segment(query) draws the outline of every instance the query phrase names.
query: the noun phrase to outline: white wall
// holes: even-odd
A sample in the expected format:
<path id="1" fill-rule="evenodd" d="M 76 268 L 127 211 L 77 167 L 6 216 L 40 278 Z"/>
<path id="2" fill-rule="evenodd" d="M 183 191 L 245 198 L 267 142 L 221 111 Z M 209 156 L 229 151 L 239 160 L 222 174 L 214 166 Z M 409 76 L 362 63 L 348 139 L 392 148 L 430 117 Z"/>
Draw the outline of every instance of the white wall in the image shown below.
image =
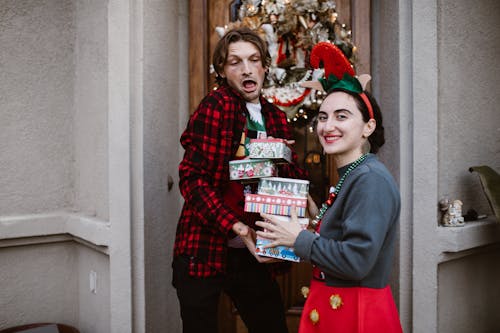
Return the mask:
<path id="1" fill-rule="evenodd" d="M 177 167 L 180 155 L 178 141 L 181 121 L 187 117 L 187 2 L 182 0 L 160 1 L 114 1 L 86 0 L 6 1 L 0 2 L 0 105 L 0 268 L 0 328 L 40 321 L 51 321 L 74 325 L 83 333 L 180 331 L 180 319 L 174 291 L 170 284 L 171 274 L 170 264 L 180 203 L 177 182 Z M 97 273 L 97 291 L 93 294 L 88 287 L 90 271 Z M 170 192 L 167 186 L 169 175 L 175 184 Z"/>
<path id="2" fill-rule="evenodd" d="M 0 295 L 0 329 L 25 323 L 42 322 L 63 322 L 73 325 L 77 324 L 78 318 L 78 277 L 74 272 L 77 267 L 77 254 L 75 248 L 68 243 L 59 243 L 55 244 L 43 244 L 4 248 L 0 248 Z"/>
<path id="3" fill-rule="evenodd" d="M 62 209 L 72 206 L 74 202 L 74 193 L 73 189 L 74 175 L 73 162 L 75 151 L 73 143 L 74 109 L 74 86 L 75 82 L 74 63 L 75 32 L 74 21 L 74 2 L 65 0 L 19 1 L 12 0 L 3 0 L 0 4 L 0 103 L 1 107 L 0 118 L 0 215 L 29 214 Z"/>
<path id="4" fill-rule="evenodd" d="M 94 216 L 107 221 L 109 217 L 108 204 L 108 133 L 107 120 L 108 96 L 107 89 L 108 85 L 107 22 L 107 2 L 99 0 L 74 0 L 74 27 L 75 31 L 74 48 L 74 75 L 75 79 L 74 100 L 74 126 L 73 137 L 75 154 L 73 164 L 74 170 L 74 182 L 75 204 L 76 209 L 85 215 Z"/>
<path id="5" fill-rule="evenodd" d="M 81 328 L 83 332 L 109 332 L 109 258 L 98 245 L 106 243 L 107 196 L 106 113 L 107 109 L 106 28 L 106 4 L 100 1 L 2 1 L 0 13 L 2 77 L 1 81 L 0 143 L 0 263 L 2 273 L 0 279 L 1 298 L 0 328 L 36 322 L 61 322 Z M 98 288 L 95 294 L 89 290 L 89 274 L 91 270 L 98 272 Z"/>
<path id="6" fill-rule="evenodd" d="M 447 196 L 451 199 L 458 198 L 464 202 L 464 212 L 471 208 L 482 214 L 493 214 L 482 191 L 477 173 L 471 174 L 468 170 L 470 166 L 488 165 L 500 173 L 500 109 L 498 99 L 500 92 L 500 64 L 497 56 L 500 52 L 500 32 L 498 20 L 500 16 L 500 1 L 484 0 L 472 3 L 466 0 L 440 1 L 438 19 L 439 113 L 438 117 L 439 161 L 439 197 Z"/>
<path id="7" fill-rule="evenodd" d="M 405 332 L 439 333 L 472 331 L 495 332 L 500 329 L 494 320 L 498 306 L 498 288 L 493 287 L 500 276 L 499 270 L 490 268 L 497 263 L 500 250 L 500 226 L 492 216 L 485 221 L 469 223 L 463 228 L 439 228 L 438 200 L 445 195 L 463 200 L 465 210 L 471 208 L 492 215 L 476 175 L 468 172 L 469 166 L 486 164 L 500 171 L 499 136 L 500 116 L 495 98 L 499 91 L 499 63 L 494 54 L 499 54 L 500 42 L 497 19 L 500 13 L 498 1 L 480 1 L 473 4 L 464 0 L 424 0 L 416 2 L 397 0 L 372 1 L 374 13 L 373 30 L 374 91 L 379 100 L 391 133 L 397 128 L 396 144 L 390 154 L 383 153 L 384 159 L 395 161 L 403 200 L 396 288 L 396 296 Z"/>

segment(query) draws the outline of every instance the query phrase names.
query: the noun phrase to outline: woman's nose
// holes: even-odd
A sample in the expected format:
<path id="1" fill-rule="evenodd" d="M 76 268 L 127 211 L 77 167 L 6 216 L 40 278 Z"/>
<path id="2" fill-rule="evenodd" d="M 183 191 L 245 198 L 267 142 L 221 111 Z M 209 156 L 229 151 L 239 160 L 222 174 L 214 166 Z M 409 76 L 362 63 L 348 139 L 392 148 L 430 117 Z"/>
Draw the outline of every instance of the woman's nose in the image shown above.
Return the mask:
<path id="1" fill-rule="evenodd" d="M 328 119 L 325 124 L 325 130 L 328 131 L 333 131 L 336 127 L 336 123 L 334 119 Z"/>

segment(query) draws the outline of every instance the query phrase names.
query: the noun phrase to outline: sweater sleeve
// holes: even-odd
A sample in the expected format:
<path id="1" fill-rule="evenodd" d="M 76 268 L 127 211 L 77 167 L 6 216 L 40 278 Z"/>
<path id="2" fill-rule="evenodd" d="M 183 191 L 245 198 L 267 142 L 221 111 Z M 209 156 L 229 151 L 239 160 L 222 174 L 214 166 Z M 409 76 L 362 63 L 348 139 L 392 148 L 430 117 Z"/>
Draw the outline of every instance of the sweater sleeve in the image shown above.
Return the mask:
<path id="1" fill-rule="evenodd" d="M 381 175 L 374 173 L 364 173 L 352 181 L 347 188 L 343 188 L 345 198 L 339 206 L 335 207 L 336 202 L 332 208 L 341 209 L 342 225 L 338 236 L 329 238 L 322 236 L 318 236 L 301 232 L 294 245 L 296 253 L 303 258 L 315 264 L 328 274 L 344 280 L 361 280 L 370 272 L 377 261 L 380 252 L 389 229 L 399 213 L 399 198 L 390 183 Z M 327 213 L 321 227 L 329 228 L 328 224 L 334 222 L 327 219 L 333 215 Z"/>

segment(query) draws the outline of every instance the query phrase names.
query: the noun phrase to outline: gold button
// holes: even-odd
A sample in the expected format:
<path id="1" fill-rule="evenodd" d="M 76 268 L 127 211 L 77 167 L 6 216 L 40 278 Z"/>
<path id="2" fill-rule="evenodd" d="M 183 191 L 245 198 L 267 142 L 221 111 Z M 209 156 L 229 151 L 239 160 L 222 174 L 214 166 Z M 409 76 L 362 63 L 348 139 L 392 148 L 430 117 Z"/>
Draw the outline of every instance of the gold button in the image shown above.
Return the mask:
<path id="1" fill-rule="evenodd" d="M 330 296 L 330 304 L 332 308 L 333 309 L 335 310 L 341 307 L 343 303 L 341 298 L 340 295 L 336 294 L 334 294 Z"/>
<path id="2" fill-rule="evenodd" d="M 310 312 L 309 317 L 311 321 L 314 325 L 319 321 L 319 312 L 315 309 L 314 309 Z"/>

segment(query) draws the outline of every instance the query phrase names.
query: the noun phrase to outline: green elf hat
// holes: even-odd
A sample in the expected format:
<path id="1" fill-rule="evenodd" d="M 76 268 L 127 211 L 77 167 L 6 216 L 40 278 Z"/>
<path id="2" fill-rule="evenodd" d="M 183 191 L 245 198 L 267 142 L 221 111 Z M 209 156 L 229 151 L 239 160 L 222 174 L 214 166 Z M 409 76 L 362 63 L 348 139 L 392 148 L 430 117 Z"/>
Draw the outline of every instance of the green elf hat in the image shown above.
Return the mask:
<path id="1" fill-rule="evenodd" d="M 368 98 L 364 92 L 366 85 L 371 79 L 370 75 L 364 74 L 356 77 L 354 69 L 346 57 L 340 49 L 332 43 L 328 42 L 320 42 L 313 47 L 310 56 L 310 63 L 313 68 L 319 68 L 322 63 L 325 71 L 325 78 L 321 78 L 317 81 L 307 81 L 300 84 L 304 87 L 319 90 L 328 93 L 334 90 L 344 90 L 358 94 L 366 105 L 370 119 L 374 119 L 373 108 Z"/>

